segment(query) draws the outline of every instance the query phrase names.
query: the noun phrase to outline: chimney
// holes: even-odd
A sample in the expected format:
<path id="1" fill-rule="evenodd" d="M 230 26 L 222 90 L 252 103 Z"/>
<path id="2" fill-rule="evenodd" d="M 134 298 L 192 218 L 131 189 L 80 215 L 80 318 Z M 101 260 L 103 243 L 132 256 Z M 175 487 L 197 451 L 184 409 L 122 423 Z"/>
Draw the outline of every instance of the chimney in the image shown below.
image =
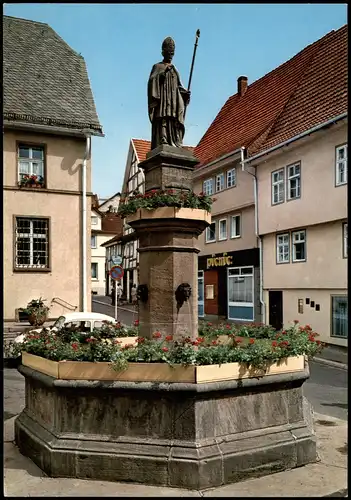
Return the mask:
<path id="1" fill-rule="evenodd" d="M 247 89 L 248 83 L 248 78 L 245 76 L 240 76 L 237 81 L 237 85 L 238 89 L 237 91 L 240 97 L 242 97 L 245 93 Z"/>

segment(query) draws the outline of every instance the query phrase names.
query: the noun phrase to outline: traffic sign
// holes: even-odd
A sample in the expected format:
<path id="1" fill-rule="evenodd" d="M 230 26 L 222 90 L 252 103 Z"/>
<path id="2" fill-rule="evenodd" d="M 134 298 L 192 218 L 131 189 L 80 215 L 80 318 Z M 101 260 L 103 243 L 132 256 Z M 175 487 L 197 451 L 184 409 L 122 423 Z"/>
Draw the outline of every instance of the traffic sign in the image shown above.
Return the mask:
<path id="1" fill-rule="evenodd" d="M 122 264 L 123 258 L 121 256 L 117 255 L 118 256 L 113 256 L 112 255 L 111 260 L 114 266 L 117 266 Z"/>
<path id="2" fill-rule="evenodd" d="M 113 280 L 118 280 L 122 279 L 124 274 L 124 270 L 121 266 L 117 265 L 115 266 L 113 266 L 110 271 L 110 275 Z"/>

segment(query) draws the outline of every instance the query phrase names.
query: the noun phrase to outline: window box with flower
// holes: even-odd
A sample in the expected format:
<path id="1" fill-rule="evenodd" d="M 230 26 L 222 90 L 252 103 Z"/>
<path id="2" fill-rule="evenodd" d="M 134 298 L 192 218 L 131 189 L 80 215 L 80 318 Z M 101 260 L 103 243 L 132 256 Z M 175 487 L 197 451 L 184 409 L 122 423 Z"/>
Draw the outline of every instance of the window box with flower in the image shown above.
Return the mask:
<path id="1" fill-rule="evenodd" d="M 69 380 L 108 380 L 154 382 L 171 382 L 201 384 L 203 383 L 263 377 L 301 371 L 305 370 L 305 357 L 311 357 L 321 350 L 322 344 L 316 338 L 317 334 L 308 326 L 302 327 L 296 323 L 285 331 L 278 332 L 267 326 L 236 326 L 214 327 L 208 325 L 199 332 L 200 336 L 193 341 L 186 337 L 175 342 L 171 336 L 164 336 L 159 332 L 155 332 L 152 339 L 137 337 L 138 325 L 134 326 L 130 333 L 128 327 L 123 327 L 123 334 L 129 338 L 127 343 L 122 341 L 121 334 L 114 326 L 105 325 L 88 336 L 78 332 L 67 332 L 58 338 L 48 332 L 28 336 L 24 343 L 17 348 L 22 349 L 22 364 L 58 379 Z"/>
<path id="2" fill-rule="evenodd" d="M 44 180 L 42 176 L 32 175 L 27 174 L 23 175 L 18 183 L 19 187 L 24 188 L 22 187 L 29 188 L 43 188 L 44 186 Z"/>

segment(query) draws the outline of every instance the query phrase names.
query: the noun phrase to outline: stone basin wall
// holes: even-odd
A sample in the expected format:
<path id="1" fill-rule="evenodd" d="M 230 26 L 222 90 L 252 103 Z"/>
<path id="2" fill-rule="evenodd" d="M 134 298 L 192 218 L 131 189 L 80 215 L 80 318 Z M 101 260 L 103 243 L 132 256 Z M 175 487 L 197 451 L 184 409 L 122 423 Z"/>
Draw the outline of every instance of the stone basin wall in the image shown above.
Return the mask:
<path id="1" fill-rule="evenodd" d="M 194 489 L 209 488 L 300 466 L 316 460 L 316 444 L 311 422 L 311 409 L 303 398 L 302 385 L 309 375 L 307 365 L 305 371 L 266 377 L 204 384 L 132 382 L 110 382 L 57 380 L 27 367 L 18 368 L 26 380 L 26 407 L 15 422 L 16 443 L 23 454 L 29 457 L 50 476 L 84 478 L 173 486 Z"/>

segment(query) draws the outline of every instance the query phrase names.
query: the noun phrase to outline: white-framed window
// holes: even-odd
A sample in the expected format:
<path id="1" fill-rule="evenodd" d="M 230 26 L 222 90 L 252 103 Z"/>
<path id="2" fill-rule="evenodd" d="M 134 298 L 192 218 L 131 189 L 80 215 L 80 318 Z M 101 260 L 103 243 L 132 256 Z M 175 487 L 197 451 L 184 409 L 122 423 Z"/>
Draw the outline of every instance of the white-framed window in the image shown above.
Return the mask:
<path id="1" fill-rule="evenodd" d="M 236 169 L 234 168 L 227 171 L 227 188 L 233 187 L 236 186 Z"/>
<path id="2" fill-rule="evenodd" d="M 204 317 L 204 271 L 199 269 L 198 274 L 198 316 L 200 317 Z"/>
<path id="3" fill-rule="evenodd" d="M 28 146 L 21 143 L 18 147 L 18 179 L 19 183 L 24 183 L 27 177 L 33 177 L 36 183 L 40 184 L 44 184 L 44 146 Z"/>
<path id="4" fill-rule="evenodd" d="M 206 179 L 203 183 L 203 193 L 206 195 L 212 195 L 213 193 L 213 178 L 209 178 L 211 179 Z"/>
<path id="5" fill-rule="evenodd" d="M 227 219 L 223 219 L 219 220 L 219 240 L 226 240 L 227 238 Z"/>
<path id="6" fill-rule="evenodd" d="M 344 338 L 348 338 L 348 298 L 345 294 L 345 296 L 331 296 L 332 315 L 331 336 L 334 337 Z"/>
<path id="7" fill-rule="evenodd" d="M 225 178 L 224 173 L 221 173 L 216 176 L 216 192 L 218 192 L 224 190 L 225 186 Z"/>
<path id="8" fill-rule="evenodd" d="M 91 278 L 94 279 L 98 279 L 98 263 L 91 263 Z"/>
<path id="9" fill-rule="evenodd" d="M 254 272 L 253 267 L 241 267 L 239 268 L 228 268 L 227 272 L 228 286 L 228 319 L 243 321 L 254 321 Z"/>
<path id="10" fill-rule="evenodd" d="M 96 216 L 91 216 L 91 224 L 93 225 L 97 225 L 98 223 L 98 217 Z"/>
<path id="11" fill-rule="evenodd" d="M 347 161 L 347 153 L 348 145 L 346 144 L 336 148 L 336 163 L 335 167 L 336 169 L 336 184 L 337 186 L 342 185 L 347 183 L 347 177 L 348 171 L 347 173 L 348 168 Z"/>
<path id="12" fill-rule="evenodd" d="M 301 170 L 300 163 L 295 163 L 297 164 L 287 166 L 287 197 L 289 201 L 295 199 L 300 198 L 301 194 Z"/>
<path id="13" fill-rule="evenodd" d="M 205 239 L 206 243 L 215 242 L 216 240 L 216 221 L 214 221 L 206 228 Z"/>
<path id="14" fill-rule="evenodd" d="M 277 235 L 276 240 L 277 264 L 278 263 L 283 263 L 290 262 L 290 237 L 289 233 L 284 233 L 286 234 L 281 234 Z"/>
<path id="15" fill-rule="evenodd" d="M 348 257 L 348 225 L 347 223 L 343 223 L 343 257 L 346 258 Z"/>
<path id="16" fill-rule="evenodd" d="M 284 202 L 285 198 L 284 179 L 284 169 L 280 169 L 280 170 L 273 172 L 272 173 L 272 205 Z"/>
<path id="17" fill-rule="evenodd" d="M 239 238 L 241 235 L 241 215 L 235 215 L 231 216 L 231 238 Z"/>
<path id="18" fill-rule="evenodd" d="M 91 235 L 91 247 L 92 249 L 96 249 L 97 247 L 97 236 L 95 235 Z"/>
<path id="19" fill-rule="evenodd" d="M 298 231 L 292 232 L 292 261 L 295 262 L 301 262 L 306 261 L 306 232 L 305 230 L 302 230 Z"/>
<path id="20" fill-rule="evenodd" d="M 16 217 L 15 224 L 15 269 L 49 269 L 49 219 L 45 218 L 38 218 Z"/>

